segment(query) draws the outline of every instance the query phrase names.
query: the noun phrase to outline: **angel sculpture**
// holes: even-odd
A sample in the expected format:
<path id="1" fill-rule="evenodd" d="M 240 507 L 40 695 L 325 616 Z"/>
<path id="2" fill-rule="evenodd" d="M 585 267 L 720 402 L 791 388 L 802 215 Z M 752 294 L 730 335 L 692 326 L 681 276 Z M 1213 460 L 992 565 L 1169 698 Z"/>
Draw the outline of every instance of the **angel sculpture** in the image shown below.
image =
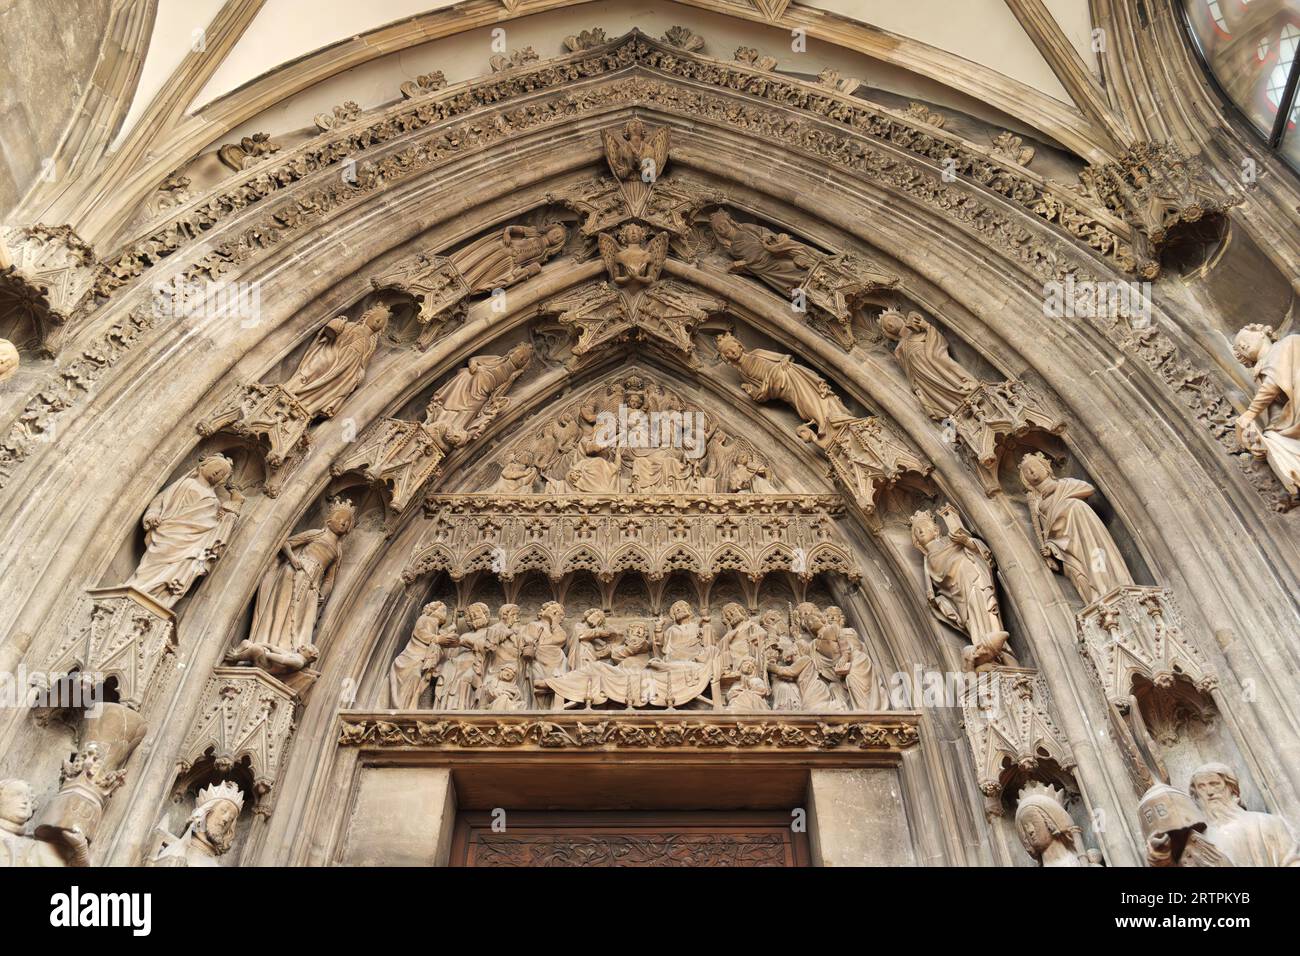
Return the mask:
<path id="1" fill-rule="evenodd" d="M 642 121 L 633 118 L 621 131 L 604 131 L 603 138 L 607 160 L 614 175 L 621 180 L 638 179 L 646 183 L 653 183 L 667 163 L 669 147 L 667 128 L 660 128 L 651 133 Z"/>
<path id="2" fill-rule="evenodd" d="M 661 233 L 647 240 L 647 230 L 638 224 L 629 223 L 620 230 L 617 239 L 603 232 L 598 236 L 599 248 L 610 278 L 619 287 L 635 291 L 658 281 L 667 254 L 669 237 L 667 233 Z"/>

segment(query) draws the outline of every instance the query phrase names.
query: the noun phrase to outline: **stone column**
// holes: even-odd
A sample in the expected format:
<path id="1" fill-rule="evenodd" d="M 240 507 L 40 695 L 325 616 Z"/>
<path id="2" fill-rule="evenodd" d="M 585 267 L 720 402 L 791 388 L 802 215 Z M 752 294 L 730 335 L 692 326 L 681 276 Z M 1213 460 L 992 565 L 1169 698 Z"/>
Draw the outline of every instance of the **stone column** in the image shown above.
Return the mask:
<path id="1" fill-rule="evenodd" d="M 359 771 L 354 802 L 339 863 L 346 866 L 445 866 L 448 862 L 456 814 L 456 797 L 450 769 L 442 768 L 410 767 L 363 767 Z"/>
<path id="2" fill-rule="evenodd" d="M 814 866 L 916 866 L 911 835 L 904 808 L 898 773 L 893 769 L 863 769 L 859 770 L 811 770 L 807 798 L 811 859 Z"/>

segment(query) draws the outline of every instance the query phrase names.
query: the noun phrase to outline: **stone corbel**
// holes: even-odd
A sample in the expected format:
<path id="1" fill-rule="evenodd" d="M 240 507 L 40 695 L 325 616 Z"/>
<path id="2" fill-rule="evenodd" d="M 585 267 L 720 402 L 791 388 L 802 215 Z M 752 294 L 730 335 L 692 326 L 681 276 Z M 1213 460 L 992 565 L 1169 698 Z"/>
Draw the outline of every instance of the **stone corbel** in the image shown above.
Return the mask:
<path id="1" fill-rule="evenodd" d="M 832 474 L 849 493 L 873 531 L 879 531 L 881 522 L 877 509 L 879 495 L 886 489 L 901 482 L 915 484 L 933 471 L 933 464 L 921 458 L 881 418 L 873 417 L 843 420 L 832 424 L 823 448 L 831 464 Z"/>
<path id="2" fill-rule="evenodd" d="M 974 762 L 979 788 L 986 798 L 985 813 L 990 820 L 1005 813 L 1003 794 L 1015 795 L 1026 781 L 1033 780 L 1062 785 L 1069 791 L 1078 791 L 1071 776 L 1076 765 L 1072 752 L 1050 713 L 1047 687 L 1041 676 L 1032 669 L 996 666 L 974 674 L 962 697 L 963 726 Z"/>
<path id="3" fill-rule="evenodd" d="M 380 276 L 372 277 L 371 284 L 376 291 L 395 291 L 411 296 L 418 304 L 417 321 L 422 329 L 415 345 L 422 350 L 426 349 L 447 329 L 463 318 L 471 289 L 449 257 L 421 254 Z"/>
<path id="4" fill-rule="evenodd" d="M 981 382 L 953 412 L 952 418 L 957 435 L 974 456 L 980 480 L 987 495 L 992 496 L 1000 490 L 998 475 L 1000 462 L 1009 440 L 1037 430 L 1057 436 L 1066 430 L 1066 422 L 1050 412 L 1027 385 L 1015 379 L 998 382 Z"/>
<path id="5" fill-rule="evenodd" d="M 40 341 L 42 349 L 51 355 L 56 353 L 70 323 L 93 302 L 94 292 L 101 270 L 92 248 L 80 239 L 69 226 L 53 227 L 37 224 L 25 227 L 11 226 L 0 228 L 0 308 L 26 315 Z"/>
<path id="6" fill-rule="evenodd" d="M 43 665 L 38 687 L 42 693 L 57 693 L 56 682 L 71 674 L 95 700 L 106 681 L 114 681 L 119 704 L 135 711 L 145 711 L 164 682 L 163 668 L 176 649 L 175 614 L 135 588 L 123 586 L 88 590 L 72 609 L 63 627 L 64 638 Z"/>
<path id="7" fill-rule="evenodd" d="M 394 511 L 401 513 L 428 482 L 440 473 L 443 460 L 450 449 L 419 422 L 396 419 L 384 419 L 366 430 L 355 444 L 354 449 L 331 465 L 331 471 L 336 477 L 352 470 L 358 472 L 368 481 L 384 490 Z"/>
<path id="8" fill-rule="evenodd" d="M 1199 157 L 1190 157 L 1174 144 L 1143 141 L 1133 144 L 1118 161 L 1090 166 L 1080 173 L 1080 183 L 1086 194 L 1099 200 L 1131 228 L 1136 272 L 1148 280 L 1160 273 L 1160 253 L 1184 226 L 1212 215 L 1222 215 L 1242 199 L 1231 196 L 1210 177 Z"/>
<path id="9" fill-rule="evenodd" d="M 1177 728 L 1190 714 L 1207 721 L 1213 715 L 1212 694 L 1219 686 L 1219 679 L 1204 656 L 1184 632 L 1182 619 L 1168 588 L 1128 584 L 1083 608 L 1076 617 L 1079 647 L 1097 679 L 1108 702 L 1124 713 L 1129 710 L 1131 700 L 1136 700 L 1143 717 L 1156 739 L 1167 746 L 1177 740 Z"/>
<path id="10" fill-rule="evenodd" d="M 180 751 L 178 758 L 178 776 L 183 780 L 202 763 L 210 761 L 213 768 L 227 779 L 236 770 L 248 772 L 257 801 L 253 812 L 262 815 L 270 814 L 272 792 L 280 771 L 287 746 L 295 727 L 294 717 L 301 696 L 286 684 L 255 667 L 216 667 L 205 686 L 197 718 Z"/>
<path id="11" fill-rule="evenodd" d="M 285 465 L 301 457 L 310 445 L 308 430 L 312 423 L 312 415 L 281 386 L 251 383 L 236 389 L 209 417 L 200 421 L 196 427 L 200 435 L 209 436 L 224 430 L 256 442 L 264 442 L 268 447 L 266 458 L 269 471 L 265 489 L 268 497 L 277 497 L 289 472 Z"/>

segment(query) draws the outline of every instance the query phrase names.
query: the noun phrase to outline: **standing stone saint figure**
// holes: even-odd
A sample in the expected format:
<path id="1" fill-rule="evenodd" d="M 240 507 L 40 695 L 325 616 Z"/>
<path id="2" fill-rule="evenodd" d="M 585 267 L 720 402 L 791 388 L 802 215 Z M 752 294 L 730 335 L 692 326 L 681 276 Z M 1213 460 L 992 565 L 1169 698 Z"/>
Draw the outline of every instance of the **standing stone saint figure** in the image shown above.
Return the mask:
<path id="1" fill-rule="evenodd" d="M 887 699 L 883 685 L 875 676 L 873 665 L 865 643 L 854 628 L 848 627 L 843 611 L 838 606 L 827 606 L 823 612 L 826 627 L 838 632 L 839 656 L 835 664 L 835 674 L 842 680 L 848 696 L 849 710 L 861 712 L 874 712 L 888 709 Z"/>
<path id="2" fill-rule="evenodd" d="M 1124 560 L 1105 526 L 1086 501 L 1096 490 L 1091 484 L 1078 479 L 1054 476 L 1046 458 L 1038 452 L 1023 456 L 1019 469 L 1021 480 L 1028 493 L 1028 503 L 1041 553 L 1053 570 L 1062 569 L 1086 605 L 1094 603 L 1116 588 L 1134 583 Z"/>
<path id="3" fill-rule="evenodd" d="M 886 310 L 880 316 L 879 323 L 881 330 L 886 337 L 898 343 L 894 353 L 923 409 L 930 418 L 937 421 L 948 418 L 979 385 L 979 381 L 951 357 L 946 339 L 916 311 L 905 316 L 894 310 Z"/>
<path id="4" fill-rule="evenodd" d="M 244 805 L 244 795 L 238 786 L 229 782 L 222 782 L 201 789 L 183 835 L 178 838 L 168 835 L 148 865 L 156 867 L 216 867 L 221 865 L 218 858 L 228 852 L 234 841 L 238 819 Z"/>
<path id="5" fill-rule="evenodd" d="M 387 305 L 379 304 L 367 310 L 357 322 L 350 322 L 341 316 L 331 320 L 318 335 L 303 357 L 295 373 L 280 386 L 307 410 L 310 416 L 332 417 L 342 403 L 363 380 L 368 363 L 376 349 L 379 337 L 387 326 L 390 315 Z"/>
<path id="6" fill-rule="evenodd" d="M 453 627 L 443 631 L 438 640 L 443 649 L 443 658 L 438 671 L 438 684 L 435 696 L 435 708 L 459 711 L 473 710 L 482 681 L 484 657 L 488 649 L 488 631 L 491 621 L 489 607 L 481 602 L 474 602 L 465 609 L 465 619 L 468 631 L 458 634 Z"/>
<path id="7" fill-rule="evenodd" d="M 555 695 L 550 689 L 549 678 L 565 673 L 567 666 L 567 650 L 569 638 L 563 626 L 565 608 L 556 601 L 549 601 L 540 608 L 537 619 L 525 627 L 522 655 L 530 661 L 529 676 L 533 697 L 533 705 L 536 709 L 549 710 L 555 702 Z"/>
<path id="8" fill-rule="evenodd" d="M 1254 324 L 1247 326 L 1237 334 L 1233 346 L 1234 356 L 1251 371 L 1257 390 L 1248 408 L 1237 420 L 1236 430 L 1240 445 L 1257 458 L 1264 458 L 1292 498 L 1300 498 L 1300 335 L 1293 334 L 1275 342 L 1271 326 Z"/>
<path id="9" fill-rule="evenodd" d="M 1007 648 L 1008 634 L 1003 625 L 992 572 L 991 554 L 984 542 L 971 536 L 959 522 L 945 536 L 930 511 L 915 512 L 911 519 L 912 539 L 916 548 L 924 555 L 924 574 L 928 601 L 935 616 L 945 623 L 965 633 L 973 643 L 963 651 L 963 668 L 971 672 L 986 662 L 1015 667 L 1015 659 Z"/>
<path id="10" fill-rule="evenodd" d="M 320 656 L 313 639 L 319 610 L 331 593 L 342 552 L 342 540 L 354 527 L 354 508 L 350 501 L 343 499 L 330 502 L 324 528 L 310 530 L 291 537 L 281 550 L 283 560 L 268 571 L 259 585 L 249 637 L 226 657 L 227 663 L 248 662 L 276 675 L 289 674 L 303 669 Z"/>
<path id="11" fill-rule="evenodd" d="M 441 648 L 436 641 L 446 624 L 448 613 L 445 603 L 439 601 L 426 604 L 413 629 L 410 639 L 391 665 L 389 677 L 390 707 L 404 711 L 418 708 L 420 698 L 436 671 L 441 658 Z"/>
<path id="12" fill-rule="evenodd" d="M 228 457 L 218 454 L 204 457 L 194 469 L 175 481 L 155 497 L 142 517 L 147 550 L 127 584 L 169 608 L 182 598 L 198 578 L 206 574 L 223 551 L 245 499 L 238 491 L 226 489 L 233 469 Z"/>
<path id="13" fill-rule="evenodd" d="M 13 867 L 80 867 L 88 865 L 88 840 L 80 829 L 58 829 L 59 840 L 55 841 L 27 835 L 24 831 L 35 812 L 35 802 L 31 786 L 27 781 L 17 778 L 0 780 L 0 868 Z"/>
<path id="14" fill-rule="evenodd" d="M 1270 813 L 1247 810 L 1241 798 L 1239 779 L 1233 770 L 1223 763 L 1212 762 L 1201 766 L 1192 774 L 1189 787 L 1192 797 L 1205 815 L 1208 826 L 1204 836 L 1236 866 L 1279 867 L 1300 867 L 1300 846 L 1293 831 L 1282 817 Z"/>

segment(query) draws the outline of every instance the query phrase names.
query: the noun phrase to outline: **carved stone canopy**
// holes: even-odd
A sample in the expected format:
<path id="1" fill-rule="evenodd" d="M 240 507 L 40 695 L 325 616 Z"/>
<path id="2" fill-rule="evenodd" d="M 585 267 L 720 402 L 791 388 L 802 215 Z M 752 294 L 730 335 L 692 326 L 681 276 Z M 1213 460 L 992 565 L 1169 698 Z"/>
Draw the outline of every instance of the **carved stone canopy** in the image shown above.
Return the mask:
<path id="1" fill-rule="evenodd" d="M 771 572 L 788 571 L 806 579 L 821 573 L 838 573 L 855 582 L 862 574 L 836 529 L 834 519 L 844 508 L 838 497 L 799 495 L 679 495 L 664 496 L 432 495 L 425 502 L 431 528 L 402 575 L 406 582 L 439 570 L 456 579 L 480 570 L 507 580 L 533 570 L 554 579 L 582 569 L 602 578 L 633 571 L 654 580 L 679 571 L 709 579 L 730 570 L 756 580 Z"/>

